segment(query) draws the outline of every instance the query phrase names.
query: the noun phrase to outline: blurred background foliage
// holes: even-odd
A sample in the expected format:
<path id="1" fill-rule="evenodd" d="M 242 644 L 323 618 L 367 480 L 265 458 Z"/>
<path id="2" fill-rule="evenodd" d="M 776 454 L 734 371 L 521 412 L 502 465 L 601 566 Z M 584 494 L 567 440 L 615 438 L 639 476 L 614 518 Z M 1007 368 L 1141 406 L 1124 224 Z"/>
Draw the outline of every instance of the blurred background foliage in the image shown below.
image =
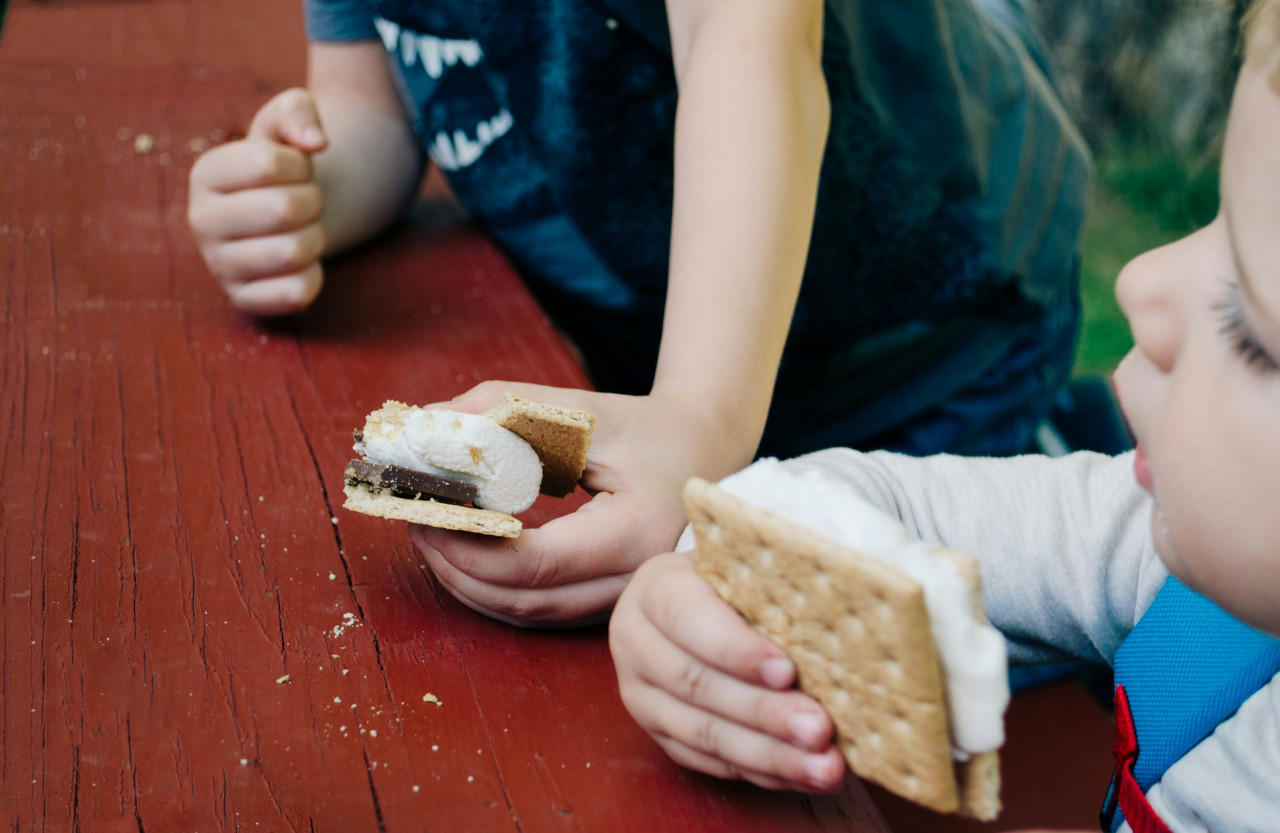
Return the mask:
<path id="1" fill-rule="evenodd" d="M 1131 344 L 1128 328 L 1113 298 L 1114 281 L 1125 263 L 1138 254 L 1176 240 L 1212 220 L 1218 204 L 1217 166 L 1231 91 L 1239 65 L 1239 20 L 1245 4 L 1222 0 L 1023 0 L 1048 44 L 1065 104 L 1095 155 L 1096 186 L 1082 244 L 1084 324 L 1077 360 L 1078 374 L 1108 374 Z"/>
<path id="2" fill-rule="evenodd" d="M 1108 374 L 1132 344 L 1128 326 L 1115 301 L 1113 291 L 1116 277 L 1129 259 L 1189 234 L 1212 220 L 1218 208 L 1218 183 L 1216 159 L 1194 158 L 1144 140 L 1123 138 L 1098 153 L 1095 191 L 1082 242 L 1082 286 L 1084 323 L 1077 355 L 1076 374 Z"/>

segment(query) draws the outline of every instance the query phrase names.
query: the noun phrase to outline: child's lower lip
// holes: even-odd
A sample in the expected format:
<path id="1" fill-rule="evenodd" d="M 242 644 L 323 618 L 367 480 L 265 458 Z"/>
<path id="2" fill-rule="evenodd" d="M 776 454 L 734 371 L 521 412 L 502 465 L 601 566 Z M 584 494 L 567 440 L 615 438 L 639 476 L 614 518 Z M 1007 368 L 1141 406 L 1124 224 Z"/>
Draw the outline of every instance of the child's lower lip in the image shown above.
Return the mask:
<path id="1" fill-rule="evenodd" d="M 1135 476 L 1139 484 L 1148 491 L 1153 491 L 1153 482 L 1148 463 L 1145 451 L 1140 444 L 1136 448 L 1134 460 L 1134 466 Z"/>

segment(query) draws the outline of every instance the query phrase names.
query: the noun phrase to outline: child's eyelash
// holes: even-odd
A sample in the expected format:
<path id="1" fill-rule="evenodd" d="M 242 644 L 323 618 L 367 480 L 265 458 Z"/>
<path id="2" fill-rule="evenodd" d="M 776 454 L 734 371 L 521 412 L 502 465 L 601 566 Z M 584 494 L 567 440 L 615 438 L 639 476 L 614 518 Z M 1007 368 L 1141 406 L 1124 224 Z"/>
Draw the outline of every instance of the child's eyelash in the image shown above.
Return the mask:
<path id="1" fill-rule="evenodd" d="M 1227 337 L 1232 347 L 1243 359 L 1247 366 L 1265 372 L 1272 372 L 1280 370 L 1280 365 L 1259 342 L 1245 320 L 1240 301 L 1238 285 L 1233 283 L 1228 288 L 1228 292 L 1213 305 L 1221 320 L 1220 333 Z"/>

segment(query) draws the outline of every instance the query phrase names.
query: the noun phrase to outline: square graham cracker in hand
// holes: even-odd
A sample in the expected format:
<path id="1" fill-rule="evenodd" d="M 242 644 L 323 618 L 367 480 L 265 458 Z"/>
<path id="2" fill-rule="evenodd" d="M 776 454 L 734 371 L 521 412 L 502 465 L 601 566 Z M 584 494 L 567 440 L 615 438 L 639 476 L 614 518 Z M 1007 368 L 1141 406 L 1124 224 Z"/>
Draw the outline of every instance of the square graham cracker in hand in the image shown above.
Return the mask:
<path id="1" fill-rule="evenodd" d="M 932 634 L 921 586 L 901 572 L 781 516 L 748 503 L 704 481 L 692 479 L 685 488 L 685 502 L 696 540 L 694 556 L 700 575 L 751 624 L 784 649 L 796 665 L 800 689 L 817 699 L 834 719 L 839 747 L 854 773 L 933 810 L 991 820 L 1000 811 L 998 753 L 990 750 L 963 762 L 952 759 L 944 673 Z M 974 593 L 976 615 L 982 616 L 976 564 L 970 556 L 942 551 L 958 567 Z"/>

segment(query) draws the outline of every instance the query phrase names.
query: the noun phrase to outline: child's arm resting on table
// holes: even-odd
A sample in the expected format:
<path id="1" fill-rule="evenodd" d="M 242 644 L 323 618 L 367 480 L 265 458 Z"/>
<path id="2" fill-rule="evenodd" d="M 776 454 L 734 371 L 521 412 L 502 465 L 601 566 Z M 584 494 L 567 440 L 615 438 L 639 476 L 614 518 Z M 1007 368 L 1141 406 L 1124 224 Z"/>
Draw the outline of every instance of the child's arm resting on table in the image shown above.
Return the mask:
<path id="1" fill-rule="evenodd" d="M 708 404 L 743 465 L 750 460 L 762 432 L 802 276 L 812 230 L 819 174 L 827 134 L 830 106 L 821 65 L 823 8 L 820 0 L 668 0 L 680 97 L 677 119 L 671 267 L 662 343 L 652 395 Z"/>
<path id="2" fill-rule="evenodd" d="M 382 230 L 410 204 L 421 182 L 426 158 L 405 110 L 381 42 L 367 40 L 350 42 L 312 42 L 309 48 L 308 86 L 313 92 L 330 143 L 326 151 L 316 157 L 316 177 L 327 199 L 322 219 L 327 239 L 326 256 L 366 240 Z"/>
<path id="3" fill-rule="evenodd" d="M 821 63 L 822 3 L 818 0 L 668 0 L 669 18 L 680 93 L 676 127 L 674 208 L 668 297 L 656 377 L 649 397 L 625 397 L 502 386 L 538 400 L 582 408 L 598 415 L 597 431 L 583 486 L 598 495 L 586 507 L 504 545 L 426 530 L 416 537 L 433 571 L 451 591 L 472 608 L 507 621 L 577 622 L 603 618 L 633 570 L 652 555 L 671 550 L 685 522 L 680 490 L 691 475 L 716 480 L 750 462 L 762 433 L 807 254 L 830 109 Z M 454 408 L 480 410 L 496 402 L 498 387 L 485 386 L 452 403 Z"/>
<path id="4" fill-rule="evenodd" d="M 217 146 L 201 156 L 191 170 L 188 218 L 207 265 L 236 306 L 252 314 L 273 315 L 299 311 L 314 301 L 324 281 L 320 258 L 374 235 L 402 210 L 416 190 L 422 170 L 422 156 L 397 94 L 383 48 L 376 40 L 346 43 L 313 43 L 310 48 L 308 88 L 286 90 L 272 98 L 256 113 L 245 139 Z"/>

